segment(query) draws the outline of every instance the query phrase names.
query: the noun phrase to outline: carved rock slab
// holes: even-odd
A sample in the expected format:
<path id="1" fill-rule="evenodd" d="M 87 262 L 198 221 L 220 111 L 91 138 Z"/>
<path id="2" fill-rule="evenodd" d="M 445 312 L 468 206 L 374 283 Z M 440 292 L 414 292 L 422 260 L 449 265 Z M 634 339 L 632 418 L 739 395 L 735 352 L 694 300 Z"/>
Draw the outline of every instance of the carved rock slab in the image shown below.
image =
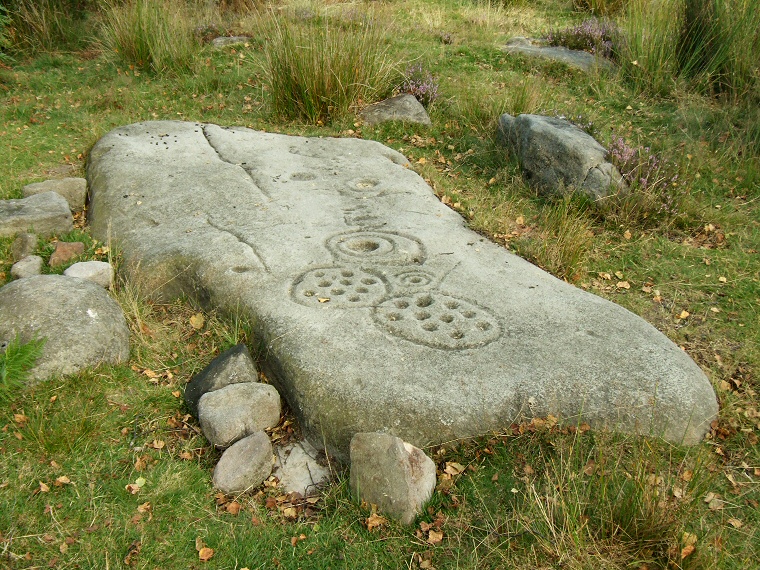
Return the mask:
<path id="1" fill-rule="evenodd" d="M 582 421 L 627 432 L 650 433 L 688 444 L 699 441 L 717 412 L 715 393 L 701 369 L 681 350 L 649 324 L 619 306 L 568 285 L 467 229 L 461 217 L 443 205 L 400 154 L 374 141 L 298 137 L 183 122 L 147 122 L 122 127 L 108 133 L 93 147 L 88 168 L 93 234 L 103 240 L 109 232 L 124 254 L 128 271 L 159 299 L 185 294 L 201 302 L 232 311 L 244 311 L 252 316 L 265 372 L 296 413 L 309 440 L 347 461 L 350 439 L 357 432 L 387 432 L 420 447 L 499 429 L 519 419 L 552 413 L 566 422 Z"/>

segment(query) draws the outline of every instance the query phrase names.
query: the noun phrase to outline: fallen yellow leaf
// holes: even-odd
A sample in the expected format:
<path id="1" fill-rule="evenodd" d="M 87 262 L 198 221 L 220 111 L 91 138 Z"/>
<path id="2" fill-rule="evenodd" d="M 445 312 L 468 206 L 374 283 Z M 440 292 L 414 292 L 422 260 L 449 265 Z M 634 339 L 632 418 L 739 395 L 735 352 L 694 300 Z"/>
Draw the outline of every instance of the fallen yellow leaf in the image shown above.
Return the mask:
<path id="1" fill-rule="evenodd" d="M 437 545 L 441 543 L 443 538 L 443 532 L 436 531 L 434 530 L 430 530 L 427 542 L 432 545 Z"/>
<path id="2" fill-rule="evenodd" d="M 387 523 L 387 519 L 373 512 L 366 520 L 367 529 L 371 531 L 376 528 L 380 527 Z"/>
<path id="3" fill-rule="evenodd" d="M 209 561 L 213 557 L 215 553 L 213 549 L 208 547 L 204 547 L 199 550 L 199 560 L 203 562 Z"/>
<path id="4" fill-rule="evenodd" d="M 191 325 L 194 329 L 199 330 L 204 326 L 205 321 L 204 317 L 202 313 L 197 313 L 191 316 L 189 320 Z"/>

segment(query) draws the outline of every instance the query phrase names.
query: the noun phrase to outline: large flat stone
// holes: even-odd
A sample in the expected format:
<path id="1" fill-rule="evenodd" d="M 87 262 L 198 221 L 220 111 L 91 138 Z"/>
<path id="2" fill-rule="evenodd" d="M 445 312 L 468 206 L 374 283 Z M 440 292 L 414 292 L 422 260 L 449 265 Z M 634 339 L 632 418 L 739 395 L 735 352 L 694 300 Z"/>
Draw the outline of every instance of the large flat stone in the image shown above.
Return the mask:
<path id="1" fill-rule="evenodd" d="M 93 235 L 102 240 L 109 234 L 125 255 L 125 269 L 161 298 L 184 294 L 207 304 L 252 315 L 265 372 L 297 415 L 308 440 L 347 461 L 350 438 L 357 432 L 387 432 L 419 447 L 488 432 L 533 415 L 555 414 L 570 423 L 581 418 L 593 426 L 660 435 L 677 442 L 699 442 L 718 410 L 715 395 L 706 376 L 686 354 L 649 324 L 621 307 L 562 282 L 468 229 L 460 217 L 441 203 L 400 154 L 374 141 L 306 138 L 180 122 L 148 122 L 121 127 L 104 136 L 92 150 L 88 167 Z"/>

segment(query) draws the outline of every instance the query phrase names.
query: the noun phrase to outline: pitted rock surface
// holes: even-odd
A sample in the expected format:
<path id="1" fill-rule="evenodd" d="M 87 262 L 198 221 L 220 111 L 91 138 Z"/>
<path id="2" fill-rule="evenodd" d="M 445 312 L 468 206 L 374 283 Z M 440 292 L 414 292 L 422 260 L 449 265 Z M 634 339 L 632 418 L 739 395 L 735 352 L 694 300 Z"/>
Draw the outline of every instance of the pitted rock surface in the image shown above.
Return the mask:
<path id="1" fill-rule="evenodd" d="M 199 302 L 251 316 L 266 375 L 287 400 L 311 443 L 347 461 L 350 438 L 357 432 L 387 432 L 419 447 L 488 432 L 525 418 L 549 414 L 628 432 L 653 433 L 681 443 L 699 442 L 718 410 L 715 395 L 705 374 L 683 351 L 643 320 L 615 304 L 568 285 L 469 230 L 459 215 L 444 206 L 400 154 L 376 142 L 354 139 L 305 138 L 185 122 L 147 122 L 122 127 L 107 134 L 93 147 L 88 167 L 93 235 L 102 240 L 109 234 L 125 255 L 125 269 L 158 297 L 190 296 Z"/>

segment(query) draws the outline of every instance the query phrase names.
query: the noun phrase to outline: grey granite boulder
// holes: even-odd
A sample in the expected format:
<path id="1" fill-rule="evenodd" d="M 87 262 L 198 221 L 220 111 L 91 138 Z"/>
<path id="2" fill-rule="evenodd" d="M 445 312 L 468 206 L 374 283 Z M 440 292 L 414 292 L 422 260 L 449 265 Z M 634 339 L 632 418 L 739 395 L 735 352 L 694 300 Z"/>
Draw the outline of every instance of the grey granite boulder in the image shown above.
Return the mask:
<path id="1" fill-rule="evenodd" d="M 114 277 L 114 269 L 109 263 L 100 261 L 87 261 L 75 263 L 64 271 L 65 276 L 80 278 L 93 282 L 107 289 L 111 287 Z"/>
<path id="2" fill-rule="evenodd" d="M 626 185 L 617 169 L 606 160 L 607 151 L 591 136 L 565 119 L 535 115 L 523 114 L 515 117 L 504 113 L 499 119 L 499 137 L 518 158 L 525 178 L 530 185 L 547 194 L 562 194 L 576 191 L 584 193 L 592 199 L 598 199 L 626 190 Z"/>
<path id="3" fill-rule="evenodd" d="M 509 40 L 506 45 L 502 47 L 502 51 L 511 54 L 517 53 L 549 60 L 558 61 L 587 72 L 597 68 L 606 69 L 612 68 L 612 64 L 608 59 L 580 50 L 572 50 L 562 46 L 549 46 L 543 45 L 535 40 L 523 37 L 516 37 Z"/>
<path id="4" fill-rule="evenodd" d="M 21 279 L 41 274 L 44 260 L 40 256 L 30 255 L 13 264 L 11 268 L 11 276 L 15 279 Z"/>
<path id="5" fill-rule="evenodd" d="M 56 275 L 38 275 L 15 281 L 0 288 L 0 342 L 9 340 L 19 334 L 24 343 L 36 338 L 47 338 L 40 358 L 30 372 L 30 377 L 35 381 L 41 381 L 56 375 L 67 375 L 101 363 L 120 363 L 129 359 L 129 331 L 121 308 L 102 287 L 85 280 Z"/>
<path id="6" fill-rule="evenodd" d="M 379 510 L 406 525 L 411 524 L 424 505 L 431 497 L 436 485 L 436 468 L 434 462 L 419 449 L 391 435 L 379 433 L 356 433 L 352 439 L 350 446 L 350 485 L 352 493 L 359 499 L 378 506 Z"/>
<path id="7" fill-rule="evenodd" d="M 363 121 L 368 125 L 372 125 L 390 121 L 400 121 L 427 125 L 431 125 L 431 120 L 424 107 L 412 94 L 405 93 L 368 106 L 361 111 L 360 116 Z"/>
<path id="8" fill-rule="evenodd" d="M 280 396 L 272 385 L 255 382 L 233 384 L 205 393 L 198 402 L 198 417 L 201 428 L 206 438 L 217 447 L 227 447 L 236 441 L 252 433 L 276 426 L 279 422 L 281 410 Z"/>
<path id="9" fill-rule="evenodd" d="M 73 228 L 73 218 L 66 200 L 55 192 L 46 192 L 21 199 L 0 200 L 0 237 L 6 237 L 31 230 L 43 237 L 70 232 Z"/>
<path id="10" fill-rule="evenodd" d="M 238 344 L 218 356 L 186 385 L 184 395 L 185 402 L 191 414 L 197 417 L 198 413 L 198 402 L 205 393 L 220 389 L 231 384 L 239 383 L 258 382 L 258 372 L 255 365 L 245 344 Z"/>
<path id="11" fill-rule="evenodd" d="M 470 230 L 460 216 L 442 204 L 401 154 L 377 142 L 357 139 L 306 138 L 184 122 L 148 122 L 121 127 L 104 136 L 91 151 L 88 166 L 92 233 L 98 239 L 111 238 L 124 254 L 124 271 L 160 299 L 185 295 L 204 305 L 250 316 L 266 376 L 288 402 L 309 442 L 346 462 L 351 439 L 356 432 L 387 432 L 419 447 L 502 429 L 515 421 L 552 414 L 571 424 L 580 418 L 592 426 L 663 436 L 675 442 L 700 442 L 717 412 L 717 401 L 709 380 L 688 355 L 647 322 L 613 303 L 564 283 Z"/>
<path id="12" fill-rule="evenodd" d="M 260 485 L 271 475 L 273 460 L 272 445 L 266 433 L 261 431 L 245 437 L 224 451 L 213 472 L 213 485 L 225 494 L 241 493 Z"/>
<path id="13" fill-rule="evenodd" d="M 86 179 L 82 178 L 66 177 L 68 178 L 47 180 L 42 182 L 29 184 L 22 189 L 22 195 L 26 197 L 50 191 L 54 192 L 65 198 L 69 206 L 72 211 L 79 211 L 83 210 L 85 203 L 87 191 Z"/>
<path id="14" fill-rule="evenodd" d="M 24 232 L 19 234 L 14 241 L 12 245 L 12 258 L 14 262 L 17 262 L 28 256 L 33 254 L 37 248 L 38 238 L 35 234 Z"/>

